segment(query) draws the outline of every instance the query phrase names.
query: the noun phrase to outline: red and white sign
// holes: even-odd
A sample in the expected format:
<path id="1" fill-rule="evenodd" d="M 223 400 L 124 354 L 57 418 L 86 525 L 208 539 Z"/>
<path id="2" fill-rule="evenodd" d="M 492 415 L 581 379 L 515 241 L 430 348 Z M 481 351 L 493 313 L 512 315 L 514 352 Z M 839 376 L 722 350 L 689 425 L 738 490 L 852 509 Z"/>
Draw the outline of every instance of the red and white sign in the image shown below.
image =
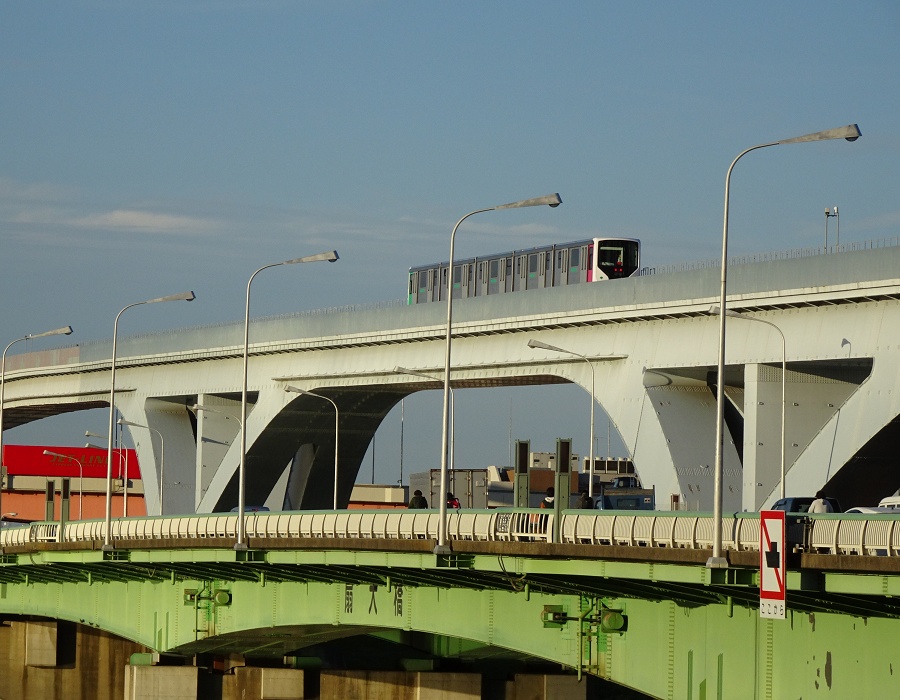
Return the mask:
<path id="1" fill-rule="evenodd" d="M 760 617 L 780 619 L 786 619 L 786 587 L 785 554 L 786 532 L 784 511 L 760 511 L 760 574 L 759 578 L 760 600 Z"/>

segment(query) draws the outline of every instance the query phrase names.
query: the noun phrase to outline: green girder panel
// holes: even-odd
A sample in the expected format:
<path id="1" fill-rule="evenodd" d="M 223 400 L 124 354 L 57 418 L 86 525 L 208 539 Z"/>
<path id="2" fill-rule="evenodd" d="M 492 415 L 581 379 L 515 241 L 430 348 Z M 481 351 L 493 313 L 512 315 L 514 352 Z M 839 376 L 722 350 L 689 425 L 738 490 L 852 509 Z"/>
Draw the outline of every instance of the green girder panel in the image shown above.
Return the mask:
<path id="1" fill-rule="evenodd" d="M 0 615 L 52 618 L 94 626 L 159 651 L 186 655 L 239 653 L 251 657 L 303 656 L 306 647 L 348 635 L 421 633 L 436 635 L 432 654 L 463 657 L 496 649 L 545 660 L 626 685 L 658 698 L 755 698 L 896 696 L 900 691 L 900 658 L 894 650 L 900 627 L 900 606 L 893 599 L 900 590 L 900 577 L 893 573 L 867 574 L 789 571 L 788 619 L 760 620 L 757 609 L 757 572 L 748 566 L 713 572 L 703 565 L 467 553 L 442 558 L 426 552 L 279 549 L 242 551 L 209 547 L 182 549 L 136 549 L 111 552 L 53 549 L 4 556 L 0 566 Z M 621 611 L 620 628 L 609 611 Z"/>

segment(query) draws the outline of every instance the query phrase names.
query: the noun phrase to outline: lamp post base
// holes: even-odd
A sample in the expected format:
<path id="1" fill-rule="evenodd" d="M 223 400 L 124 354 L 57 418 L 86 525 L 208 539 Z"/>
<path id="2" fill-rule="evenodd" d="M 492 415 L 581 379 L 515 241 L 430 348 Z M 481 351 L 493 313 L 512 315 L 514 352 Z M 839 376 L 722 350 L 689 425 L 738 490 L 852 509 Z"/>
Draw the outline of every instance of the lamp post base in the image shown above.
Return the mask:
<path id="1" fill-rule="evenodd" d="M 248 550 L 248 547 L 246 543 L 240 542 L 234 544 L 233 549 L 236 551 L 244 551 Z"/>
<path id="2" fill-rule="evenodd" d="M 434 547 L 433 552 L 436 555 L 449 555 L 452 553 L 451 548 L 447 545 L 441 545 L 439 544 Z"/>
<path id="3" fill-rule="evenodd" d="M 706 563 L 706 567 L 712 569 L 725 569 L 729 568 L 728 560 L 724 557 L 709 557 Z"/>

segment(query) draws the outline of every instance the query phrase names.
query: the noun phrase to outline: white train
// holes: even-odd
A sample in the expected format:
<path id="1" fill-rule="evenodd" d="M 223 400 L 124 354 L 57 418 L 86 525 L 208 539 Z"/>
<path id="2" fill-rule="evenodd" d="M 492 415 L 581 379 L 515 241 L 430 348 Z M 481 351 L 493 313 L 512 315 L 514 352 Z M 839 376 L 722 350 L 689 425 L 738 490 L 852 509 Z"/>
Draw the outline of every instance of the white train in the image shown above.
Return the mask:
<path id="1" fill-rule="evenodd" d="M 539 247 L 456 261 L 453 266 L 452 285 L 453 298 L 464 298 L 617 279 L 634 275 L 640 268 L 640 240 L 627 238 L 596 237 L 591 239 Z M 445 262 L 409 268 L 408 304 L 416 304 L 446 300 L 449 262 Z"/>

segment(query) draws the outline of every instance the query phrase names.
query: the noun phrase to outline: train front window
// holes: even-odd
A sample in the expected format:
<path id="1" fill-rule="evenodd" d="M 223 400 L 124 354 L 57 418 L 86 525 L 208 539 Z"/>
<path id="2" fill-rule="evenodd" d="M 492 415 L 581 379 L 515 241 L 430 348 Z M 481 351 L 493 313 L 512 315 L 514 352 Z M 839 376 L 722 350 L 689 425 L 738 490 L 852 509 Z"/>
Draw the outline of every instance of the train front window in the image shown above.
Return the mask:
<path id="1" fill-rule="evenodd" d="M 637 270 L 639 250 L 638 244 L 630 241 L 603 242 L 599 246 L 597 254 L 597 263 L 604 274 L 610 279 L 616 279 L 630 276 Z"/>

